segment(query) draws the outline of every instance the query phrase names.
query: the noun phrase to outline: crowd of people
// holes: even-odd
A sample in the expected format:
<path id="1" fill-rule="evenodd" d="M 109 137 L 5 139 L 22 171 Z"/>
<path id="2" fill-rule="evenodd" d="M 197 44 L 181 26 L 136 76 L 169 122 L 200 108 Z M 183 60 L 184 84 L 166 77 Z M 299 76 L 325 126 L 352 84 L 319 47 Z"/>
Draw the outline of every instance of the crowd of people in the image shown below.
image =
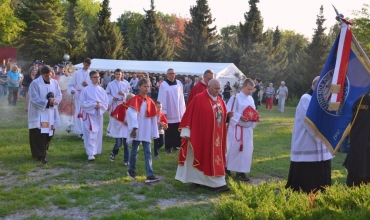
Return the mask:
<path id="1" fill-rule="evenodd" d="M 63 66 L 57 67 L 55 71 L 49 65 L 32 66 L 29 70 L 29 74 L 21 78 L 15 64 L 5 80 L 14 86 L 8 86 L 11 106 L 14 99 L 13 88 L 23 82 L 27 102 L 29 138 L 32 157 L 47 165 L 48 161 L 46 153 L 56 128 L 60 127 L 64 121 L 63 117 L 67 117 L 69 122 L 68 129 L 83 139 L 87 160 L 94 161 L 96 156 L 102 153 L 104 132 L 103 127 L 104 113 L 109 112 L 109 122 L 106 134 L 116 140 L 108 159 L 114 162 L 122 145 L 124 165 L 128 167 L 127 174 L 130 178 L 136 178 L 138 147 L 142 144 L 145 163 L 146 183 L 158 182 L 159 178 L 154 175 L 151 147 L 151 142 L 154 141 L 154 158 L 160 160 L 159 149 L 164 146 L 166 154 L 178 153 L 178 164 L 175 179 L 185 183 L 192 183 L 194 187 L 206 187 L 217 192 L 229 191 L 224 176 L 232 177 L 235 171 L 235 178 L 245 182 L 250 180 L 246 174 L 251 171 L 254 145 L 253 140 L 253 130 L 258 124 L 260 117 L 258 110 L 264 92 L 266 96 L 266 109 L 272 109 L 272 100 L 276 97 L 279 101 L 278 110 L 284 113 L 284 103 L 288 96 L 288 89 L 283 81 L 276 93 L 271 82 L 266 89 L 262 88 L 262 81 L 258 77 L 254 80 L 248 78 L 243 81 L 235 96 L 231 96 L 233 90 L 228 81 L 221 94 L 221 83 L 214 78 L 214 72 L 210 69 L 205 71 L 202 77 L 193 80 L 189 78 L 177 79 L 175 70 L 171 68 L 167 69 L 166 77 L 155 78 L 148 75 L 125 74 L 120 68 L 113 72 L 107 71 L 102 75 L 97 71 L 90 71 L 91 59 L 86 57 L 81 68 L 71 76 L 64 74 Z M 291 154 L 291 162 L 288 181 L 286 187 L 306 192 L 317 191 L 331 184 L 331 153 L 325 145 L 307 125 L 304 120 L 311 97 L 319 78 L 316 76 L 308 93 L 302 96 L 297 107 L 292 137 Z M 347 181 L 348 185 L 369 181 L 369 174 L 357 173 L 353 152 L 346 165 L 351 171 Z M 0 78 L 4 83 L 5 77 Z"/>

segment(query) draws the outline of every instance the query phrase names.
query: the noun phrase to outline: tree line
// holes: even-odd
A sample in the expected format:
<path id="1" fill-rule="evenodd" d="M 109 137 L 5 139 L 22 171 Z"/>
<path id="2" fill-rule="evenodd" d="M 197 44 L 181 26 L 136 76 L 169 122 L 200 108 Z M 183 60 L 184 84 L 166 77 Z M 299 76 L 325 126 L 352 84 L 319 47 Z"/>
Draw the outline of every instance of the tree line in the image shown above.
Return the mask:
<path id="1" fill-rule="evenodd" d="M 318 8 L 318 12 L 315 29 L 311 39 L 291 30 L 281 30 L 277 27 L 263 31 L 263 18 L 258 8 L 259 0 L 249 0 L 249 6 L 244 15 L 244 20 L 238 24 L 224 27 L 218 31 L 207 0 L 195 0 L 195 5 L 190 7 L 190 18 L 181 17 L 174 14 L 165 14 L 156 10 L 154 0 L 148 1 L 148 8 L 141 13 L 129 11 L 125 11 L 115 22 L 110 22 L 111 12 L 108 0 L 99 1 L 95 0 L 4 0 L 0 4 L 2 11 L 0 18 L 0 46 L 10 46 L 19 48 L 18 55 L 19 60 L 31 61 L 35 59 L 42 60 L 48 63 L 60 63 L 64 53 L 70 54 L 72 64 L 80 62 L 84 57 L 114 59 L 207 62 L 232 62 L 248 77 L 260 77 L 266 84 L 272 82 L 277 86 L 281 80 L 285 81 L 290 90 L 290 94 L 299 96 L 308 89 L 314 76 L 319 75 L 325 62 L 326 57 L 339 29 L 338 24 L 331 27 L 328 34 L 325 33 L 323 7 Z M 370 7 L 367 3 L 359 10 L 353 11 L 351 21 L 357 24 L 351 28 L 366 53 L 370 55 Z"/>

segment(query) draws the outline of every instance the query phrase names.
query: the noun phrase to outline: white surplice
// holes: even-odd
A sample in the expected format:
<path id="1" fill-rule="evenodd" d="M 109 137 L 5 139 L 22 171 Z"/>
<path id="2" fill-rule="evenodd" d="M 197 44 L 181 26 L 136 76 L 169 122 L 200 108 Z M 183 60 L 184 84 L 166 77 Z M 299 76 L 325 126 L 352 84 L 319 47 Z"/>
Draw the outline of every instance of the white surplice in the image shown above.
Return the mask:
<path id="1" fill-rule="evenodd" d="M 168 123 L 178 123 L 180 122 L 182 118 L 186 108 L 185 104 L 183 91 L 183 87 L 182 83 L 178 80 L 176 80 L 177 84 L 178 85 L 171 85 L 171 86 L 165 81 L 162 82 L 160 86 L 157 100 L 161 102 L 162 104 L 162 113 L 165 114 L 167 119 Z"/>
<path id="2" fill-rule="evenodd" d="M 306 113 L 312 96 L 308 94 L 304 94 L 301 98 L 296 109 L 296 111 L 293 129 L 292 135 L 291 154 L 291 161 L 296 162 L 312 162 L 325 161 L 334 158 L 326 146 L 317 136 L 307 123 L 304 121 L 306 117 Z"/>
<path id="3" fill-rule="evenodd" d="M 130 84 L 125 80 L 122 81 L 114 80 L 109 83 L 108 84 L 106 90 L 107 96 L 108 94 L 110 108 L 109 115 L 115 110 L 117 106 L 125 101 L 127 96 L 129 92 Z M 119 137 L 123 138 L 127 138 L 126 137 L 122 137 L 121 136 L 122 132 L 127 133 L 127 126 L 123 125 L 122 126 L 122 122 L 116 121 L 118 120 L 112 117 L 109 117 L 109 123 L 107 129 L 108 132 L 107 135 L 112 137 L 119 138 Z M 117 127 L 122 128 L 126 128 L 126 131 L 116 131 Z M 118 95 L 119 91 L 121 91 L 125 93 L 124 95 Z M 117 98 L 119 100 L 115 101 L 114 102 L 113 98 Z"/>
<path id="4" fill-rule="evenodd" d="M 190 141 L 187 147 L 187 152 L 186 159 L 183 166 L 178 165 L 177 171 L 176 174 L 175 179 L 180 181 L 184 183 L 194 183 L 199 184 L 213 188 L 220 187 L 226 185 L 225 176 L 215 177 L 205 176 L 203 172 L 199 171 L 198 169 L 193 166 L 194 158 L 194 153 L 192 148 L 190 145 Z M 183 128 L 181 131 L 180 136 L 186 138 L 190 138 L 190 129 L 188 128 Z M 214 101 L 217 100 L 217 97 L 211 96 L 210 94 L 210 96 Z"/>
<path id="5" fill-rule="evenodd" d="M 102 150 L 103 124 L 103 113 L 107 110 L 109 101 L 108 97 L 104 89 L 97 85 L 91 84 L 83 89 L 80 96 L 80 100 L 82 111 L 83 130 L 84 140 L 84 145 L 86 150 L 86 154 L 90 156 L 92 155 L 101 154 Z M 95 110 L 95 107 L 99 101 L 100 108 Z"/>
<path id="6" fill-rule="evenodd" d="M 151 118 L 146 117 L 145 114 L 146 114 L 147 102 L 144 100 L 140 108 L 140 115 L 134 108 L 130 107 L 127 110 L 126 116 L 126 120 L 128 124 L 128 129 L 129 135 L 133 129 L 133 128 L 137 128 L 137 135 L 135 139 L 132 139 L 128 134 L 127 140 L 128 143 L 131 143 L 132 141 L 133 140 L 149 142 L 150 143 L 152 139 L 160 138 L 159 137 L 159 135 L 157 122 L 157 118 L 156 116 Z"/>
<path id="7" fill-rule="evenodd" d="M 58 106 L 54 106 L 52 107 L 46 108 L 48 102 L 47 95 L 50 91 L 54 94 L 54 98 L 58 103 L 62 100 L 62 96 L 60 88 L 57 81 L 53 79 L 50 80 L 50 84 L 46 84 L 41 76 L 31 82 L 29 89 L 29 96 L 30 98 L 28 108 L 28 128 L 30 129 L 37 128 L 41 129 L 41 133 L 49 133 L 49 137 L 53 135 L 53 131 L 52 126 L 56 128 L 60 126 L 60 121 L 58 109 Z M 41 128 L 41 122 L 48 122 L 48 128 Z"/>
<path id="8" fill-rule="evenodd" d="M 227 145 L 226 162 L 226 166 L 228 170 L 233 171 L 244 173 L 249 173 L 251 168 L 253 151 L 253 130 L 258 123 L 256 122 L 244 122 L 240 120 L 244 110 L 249 106 L 255 109 L 254 101 L 251 95 L 246 95 L 242 92 L 236 95 L 233 112 L 234 112 L 234 116 L 230 120 L 230 124 L 227 135 Z M 227 104 L 227 111 L 230 112 L 232 107 L 233 96 Z M 243 144 L 243 149 L 244 150 L 240 151 L 240 145 Z M 241 144 L 241 134 L 243 141 Z M 241 126 L 243 131 L 243 133 L 241 133 Z"/>
<path id="9" fill-rule="evenodd" d="M 75 91 L 74 98 L 75 102 L 75 106 L 74 125 L 73 132 L 77 134 L 83 134 L 83 132 L 82 119 L 77 117 L 81 111 L 80 97 L 83 87 L 82 83 L 85 82 L 89 85 L 93 85 L 92 84 L 89 74 L 91 70 L 78 69 L 72 76 L 68 84 L 68 94 L 72 96 L 71 91 Z"/>

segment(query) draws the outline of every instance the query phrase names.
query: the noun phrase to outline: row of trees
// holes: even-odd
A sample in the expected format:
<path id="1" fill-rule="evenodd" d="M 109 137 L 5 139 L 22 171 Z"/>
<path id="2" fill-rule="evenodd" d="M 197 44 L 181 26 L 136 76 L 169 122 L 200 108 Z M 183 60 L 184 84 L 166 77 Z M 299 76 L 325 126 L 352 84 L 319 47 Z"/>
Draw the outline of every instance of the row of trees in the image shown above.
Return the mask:
<path id="1" fill-rule="evenodd" d="M 281 30 L 277 27 L 263 31 L 263 19 L 257 5 L 260 0 L 249 0 L 249 9 L 244 15 L 245 20 L 237 25 L 231 25 L 217 30 L 207 0 L 196 0 L 195 5 L 190 7 L 191 18 L 185 18 L 174 15 L 165 14 L 155 10 L 154 0 L 150 1 L 150 8 L 142 13 L 126 11 L 114 22 L 110 22 L 111 13 L 108 0 L 99 1 L 95 0 L 4 0 L 0 4 L 2 11 L 0 15 L 0 25 L 0 46 L 11 46 L 18 47 L 20 59 L 28 61 L 36 59 L 42 59 L 49 63 L 59 63 L 64 53 L 68 53 L 73 63 L 79 62 L 86 56 L 99 58 L 145 60 L 173 60 L 199 62 L 231 62 L 238 66 L 245 75 L 252 78 L 259 77 L 265 82 L 278 83 L 282 80 L 286 81 L 291 93 L 299 95 L 310 87 L 310 83 L 314 76 L 319 75 L 331 45 L 339 29 L 338 25 L 331 27 L 329 34 L 325 34 L 323 7 L 320 8 L 316 21 L 316 26 L 311 41 L 301 34 L 286 30 Z M 351 19 L 356 25 L 353 29 L 354 33 L 366 52 L 370 55 L 370 20 L 369 5 L 365 4 L 361 10 L 352 12 L 356 19 Z"/>

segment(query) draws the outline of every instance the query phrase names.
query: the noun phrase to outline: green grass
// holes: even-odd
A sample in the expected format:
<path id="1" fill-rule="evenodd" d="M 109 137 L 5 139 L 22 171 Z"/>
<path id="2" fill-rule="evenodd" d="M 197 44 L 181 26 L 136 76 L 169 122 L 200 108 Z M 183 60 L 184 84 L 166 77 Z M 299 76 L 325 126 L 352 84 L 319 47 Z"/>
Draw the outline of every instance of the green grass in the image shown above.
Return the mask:
<path id="1" fill-rule="evenodd" d="M 153 160 L 154 173 L 162 179 L 159 183 L 151 185 L 144 184 L 145 174 L 145 167 L 143 151 L 139 152 L 137 167 L 138 180 L 132 180 L 126 176 L 127 169 L 123 163 L 123 149 L 112 164 L 109 160 L 109 156 L 114 144 L 114 138 L 103 136 L 103 154 L 97 156 L 95 162 L 88 162 L 82 141 L 74 135 L 67 135 L 62 131 L 58 132 L 52 140 L 48 154 L 49 165 L 45 166 L 32 159 L 29 146 L 27 120 L 27 114 L 23 111 L 23 98 L 16 107 L 8 107 L 6 102 L 0 102 L 0 218 L 51 219 L 74 219 L 78 216 L 90 219 L 212 219 L 217 218 L 222 219 L 222 201 L 235 201 L 237 193 L 246 193 L 238 190 L 246 187 L 254 192 L 260 192 L 260 197 L 252 197 L 257 200 L 265 195 L 270 195 L 275 189 L 284 186 L 288 175 L 291 137 L 295 107 L 287 107 L 284 114 L 278 113 L 275 106 L 274 111 L 267 111 L 261 108 L 260 113 L 262 117 L 260 122 L 254 131 L 254 151 L 252 169 L 249 175 L 254 182 L 270 181 L 259 186 L 254 186 L 229 182 L 234 190 L 222 195 L 213 193 L 205 189 L 195 189 L 188 184 L 183 184 L 174 179 L 177 167 L 177 154 L 167 155 L 162 148 L 160 152 L 161 160 Z M 342 186 L 347 174 L 345 169 L 341 166 L 345 155 L 339 153 L 332 161 L 332 180 Z M 104 134 L 108 123 L 108 115 L 105 113 Z M 271 215 L 260 215 L 261 220 Z M 271 209 L 278 206 L 270 202 Z M 281 215 L 277 215 L 275 219 L 280 219 Z M 257 208 L 252 206 L 252 211 Z"/>

